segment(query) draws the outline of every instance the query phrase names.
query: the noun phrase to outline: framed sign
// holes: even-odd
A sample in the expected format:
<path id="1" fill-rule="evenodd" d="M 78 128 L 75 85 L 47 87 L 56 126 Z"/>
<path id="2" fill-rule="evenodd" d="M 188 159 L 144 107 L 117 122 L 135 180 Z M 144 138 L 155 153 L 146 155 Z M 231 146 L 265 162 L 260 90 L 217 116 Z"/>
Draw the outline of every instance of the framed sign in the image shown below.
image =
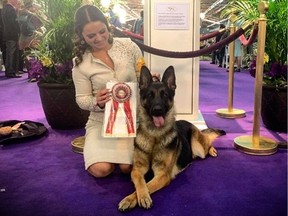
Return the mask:
<path id="1" fill-rule="evenodd" d="M 189 3 L 156 3 L 155 8 L 156 8 L 155 13 L 155 29 L 189 29 L 189 10 L 190 6 Z"/>

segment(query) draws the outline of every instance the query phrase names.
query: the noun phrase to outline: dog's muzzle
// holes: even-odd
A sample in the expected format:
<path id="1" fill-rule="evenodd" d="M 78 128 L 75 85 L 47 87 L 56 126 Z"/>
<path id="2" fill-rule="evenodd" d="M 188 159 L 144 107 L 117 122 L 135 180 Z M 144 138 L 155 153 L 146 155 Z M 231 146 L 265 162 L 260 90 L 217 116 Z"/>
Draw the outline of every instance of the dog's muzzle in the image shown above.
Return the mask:
<path id="1" fill-rule="evenodd" d="M 163 126 L 165 122 L 165 120 L 163 116 L 165 116 L 165 115 L 164 111 L 165 112 L 162 107 L 161 105 L 155 105 L 151 110 L 151 114 L 153 121 L 154 124 L 156 128 Z"/>

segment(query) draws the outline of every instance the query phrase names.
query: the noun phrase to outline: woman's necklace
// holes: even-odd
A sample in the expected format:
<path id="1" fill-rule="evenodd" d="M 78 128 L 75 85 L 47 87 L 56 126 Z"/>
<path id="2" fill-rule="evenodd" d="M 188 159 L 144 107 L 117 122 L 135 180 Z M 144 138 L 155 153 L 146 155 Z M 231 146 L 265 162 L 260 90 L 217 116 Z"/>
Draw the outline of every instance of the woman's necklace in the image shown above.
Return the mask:
<path id="1" fill-rule="evenodd" d="M 109 56 L 107 51 L 99 51 L 95 52 L 96 51 L 92 52 L 92 55 L 96 58 L 100 60 L 105 64 L 111 68 L 114 69 L 114 64 L 110 56 Z"/>

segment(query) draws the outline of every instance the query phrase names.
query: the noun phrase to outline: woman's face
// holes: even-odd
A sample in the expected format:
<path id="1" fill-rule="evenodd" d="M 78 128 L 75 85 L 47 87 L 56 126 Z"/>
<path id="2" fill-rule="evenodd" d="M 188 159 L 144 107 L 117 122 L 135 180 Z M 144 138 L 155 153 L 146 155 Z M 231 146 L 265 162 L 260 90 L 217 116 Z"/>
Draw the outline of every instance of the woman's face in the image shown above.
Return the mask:
<path id="1" fill-rule="evenodd" d="M 94 50 L 99 50 L 104 49 L 109 45 L 108 41 L 109 37 L 109 32 L 106 25 L 103 22 L 99 21 L 94 21 L 96 22 L 91 22 L 85 25 L 83 29 L 82 35 L 87 44 Z"/>

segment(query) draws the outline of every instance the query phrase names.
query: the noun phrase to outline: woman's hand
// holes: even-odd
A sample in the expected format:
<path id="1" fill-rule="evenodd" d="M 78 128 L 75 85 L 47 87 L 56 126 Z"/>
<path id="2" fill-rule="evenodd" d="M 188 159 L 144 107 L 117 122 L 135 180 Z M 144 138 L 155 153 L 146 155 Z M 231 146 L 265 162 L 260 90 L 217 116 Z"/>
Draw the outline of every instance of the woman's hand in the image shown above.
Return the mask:
<path id="1" fill-rule="evenodd" d="M 102 110 L 104 108 L 106 103 L 111 99 L 111 93 L 109 89 L 102 89 L 98 91 L 96 96 L 97 104 Z"/>
<path id="2" fill-rule="evenodd" d="M 154 82 L 157 81 L 161 81 L 161 77 L 159 73 L 153 72 L 150 74 L 152 75 L 152 79 Z"/>

